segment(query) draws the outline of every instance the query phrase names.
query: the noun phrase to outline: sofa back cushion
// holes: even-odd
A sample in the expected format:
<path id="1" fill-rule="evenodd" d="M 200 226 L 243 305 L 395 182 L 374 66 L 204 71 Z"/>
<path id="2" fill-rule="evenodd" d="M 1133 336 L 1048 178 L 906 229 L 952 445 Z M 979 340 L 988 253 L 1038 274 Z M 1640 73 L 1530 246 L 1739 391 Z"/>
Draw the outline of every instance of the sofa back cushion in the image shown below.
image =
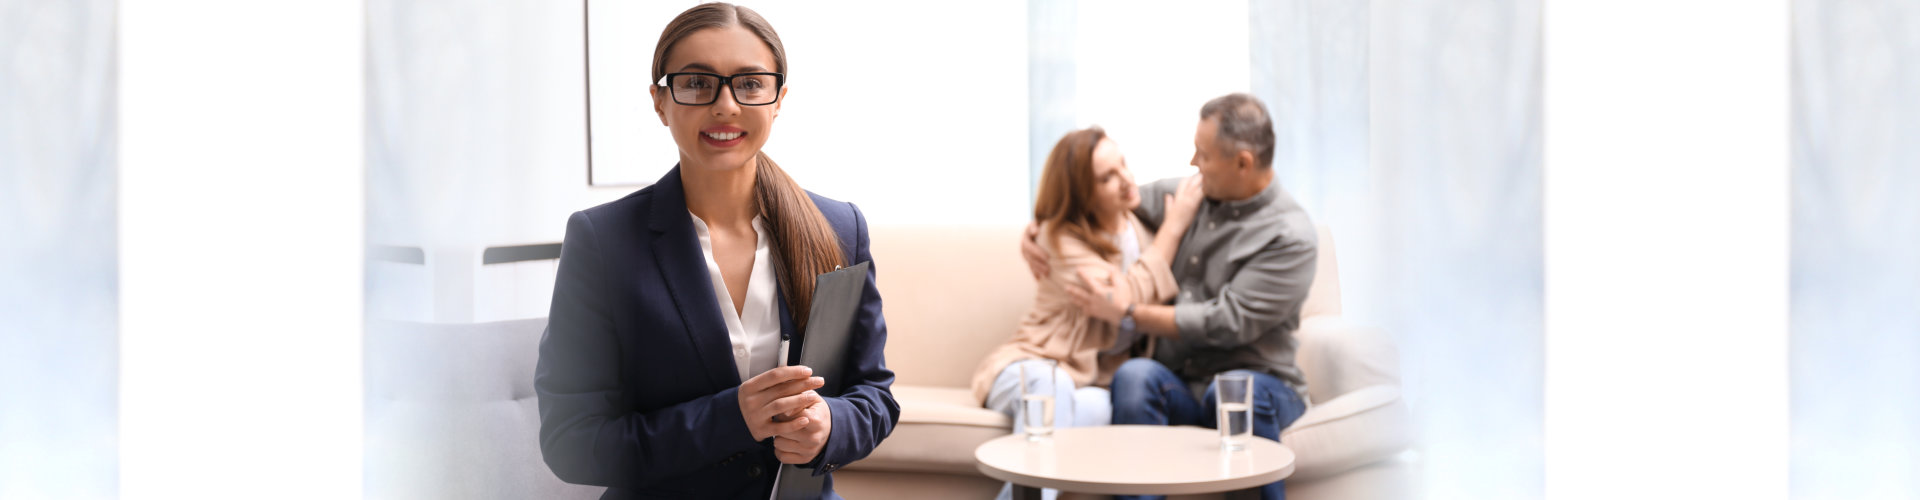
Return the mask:
<path id="1" fill-rule="evenodd" d="M 871 227 L 870 251 L 875 262 L 889 334 L 886 350 L 887 365 L 896 372 L 898 384 L 968 388 L 973 371 L 988 352 L 1011 338 L 1021 318 L 1032 305 L 1036 287 L 1018 248 L 1025 224 L 968 226 L 930 225 L 885 225 Z"/>
<path id="2" fill-rule="evenodd" d="M 1335 242 L 1330 227 L 1323 225 L 1317 226 L 1317 249 L 1315 278 L 1310 286 L 1308 297 L 1302 309 L 1302 319 L 1327 316 L 1339 316 L 1341 312 L 1340 283 Z"/>

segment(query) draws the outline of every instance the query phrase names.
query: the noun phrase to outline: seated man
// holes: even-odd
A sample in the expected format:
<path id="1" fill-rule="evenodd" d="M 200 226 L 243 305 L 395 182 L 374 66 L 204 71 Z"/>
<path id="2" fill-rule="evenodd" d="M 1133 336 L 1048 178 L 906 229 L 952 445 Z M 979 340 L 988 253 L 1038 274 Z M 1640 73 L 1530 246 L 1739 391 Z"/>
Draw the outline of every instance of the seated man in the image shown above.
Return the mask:
<path id="1" fill-rule="evenodd" d="M 1084 280 L 1068 291 L 1075 302 L 1093 316 L 1121 326 L 1117 345 L 1129 345 L 1141 332 L 1153 338 L 1149 358 L 1130 359 L 1117 370 L 1112 381 L 1112 424 L 1185 425 L 1216 427 L 1213 375 L 1225 372 L 1245 372 L 1253 377 L 1253 434 L 1273 440 L 1305 411 L 1305 382 L 1294 360 L 1296 342 L 1293 337 L 1315 270 L 1317 239 L 1315 226 L 1297 203 L 1275 181 L 1271 167 L 1276 138 L 1265 106 L 1253 96 L 1236 93 L 1211 100 L 1202 108 L 1196 133 L 1193 165 L 1198 168 L 1205 197 L 1177 251 L 1170 268 L 1179 291 L 1172 305 L 1135 301 L 1126 290 L 1098 277 L 1112 274 L 1083 269 Z M 1165 216 L 1164 197 L 1180 186 L 1177 177 L 1142 186 L 1136 216 L 1155 231 Z M 1022 249 L 1036 275 L 1045 275 L 1045 253 L 1028 238 Z M 1284 499 L 1282 481 L 1263 486 L 1261 498 Z"/>

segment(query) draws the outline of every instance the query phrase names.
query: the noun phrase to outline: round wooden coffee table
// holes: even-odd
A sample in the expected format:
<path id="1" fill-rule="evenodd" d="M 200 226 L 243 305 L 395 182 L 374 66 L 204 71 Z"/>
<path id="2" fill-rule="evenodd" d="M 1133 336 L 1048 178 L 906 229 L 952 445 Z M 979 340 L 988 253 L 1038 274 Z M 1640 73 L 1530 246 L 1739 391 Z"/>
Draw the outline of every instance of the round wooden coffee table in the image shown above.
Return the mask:
<path id="1" fill-rule="evenodd" d="M 1230 498 L 1252 492 L 1257 498 L 1257 488 L 1285 478 L 1294 470 L 1294 454 L 1288 447 L 1272 440 L 1253 437 L 1242 451 L 1222 450 L 1218 430 L 1188 426 L 1159 426 L 1119 425 L 1059 429 L 1047 440 L 1032 443 L 1021 433 L 986 441 L 975 450 L 976 467 L 986 476 L 1014 484 L 1014 499 L 1039 498 L 1040 487 L 1082 493 L 1128 495 L 1156 495 L 1230 492 Z"/>

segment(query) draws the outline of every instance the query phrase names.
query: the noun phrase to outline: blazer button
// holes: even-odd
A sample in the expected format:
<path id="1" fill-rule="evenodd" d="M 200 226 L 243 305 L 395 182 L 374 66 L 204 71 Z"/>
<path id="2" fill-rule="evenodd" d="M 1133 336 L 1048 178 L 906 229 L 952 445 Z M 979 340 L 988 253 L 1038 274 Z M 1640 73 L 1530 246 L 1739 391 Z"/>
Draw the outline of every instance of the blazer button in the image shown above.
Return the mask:
<path id="1" fill-rule="evenodd" d="M 747 472 L 748 478 L 756 478 L 760 477 L 764 473 L 763 468 L 760 464 L 755 464 L 750 466 Z"/>

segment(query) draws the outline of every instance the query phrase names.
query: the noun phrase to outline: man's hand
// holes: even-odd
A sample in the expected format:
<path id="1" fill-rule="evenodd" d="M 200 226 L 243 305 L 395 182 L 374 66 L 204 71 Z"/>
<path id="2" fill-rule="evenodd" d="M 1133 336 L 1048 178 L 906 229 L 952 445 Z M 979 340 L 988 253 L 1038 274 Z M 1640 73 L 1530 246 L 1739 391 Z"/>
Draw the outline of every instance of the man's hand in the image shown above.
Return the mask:
<path id="1" fill-rule="evenodd" d="M 810 376 L 812 370 L 804 365 L 774 368 L 743 382 L 738 391 L 738 401 L 745 421 L 755 442 L 776 436 L 796 432 L 815 423 L 801 410 L 815 406 L 825 407 L 824 399 L 813 390 L 824 386 L 824 379 Z M 775 421 L 777 416 L 794 414 L 801 412 L 800 417 L 782 422 Z"/>
<path id="2" fill-rule="evenodd" d="M 1066 284 L 1066 289 L 1072 302 L 1087 312 L 1090 316 L 1111 323 L 1117 324 L 1125 313 L 1126 309 L 1133 301 L 1131 286 L 1115 286 L 1114 277 L 1120 274 L 1116 270 L 1109 267 L 1088 266 L 1078 269 L 1080 282 Z"/>
<path id="3" fill-rule="evenodd" d="M 823 402 L 804 408 L 796 421 L 807 421 L 806 425 L 792 432 L 775 435 L 774 444 L 776 458 L 782 463 L 799 465 L 808 463 L 814 460 L 822 450 L 831 432 L 832 422 L 830 407 Z"/>
<path id="4" fill-rule="evenodd" d="M 1036 281 L 1044 279 L 1051 271 L 1046 250 L 1038 244 L 1038 239 L 1040 230 L 1037 222 L 1030 222 L 1025 229 L 1021 242 L 1021 249 L 1023 257 L 1026 261 Z"/>

